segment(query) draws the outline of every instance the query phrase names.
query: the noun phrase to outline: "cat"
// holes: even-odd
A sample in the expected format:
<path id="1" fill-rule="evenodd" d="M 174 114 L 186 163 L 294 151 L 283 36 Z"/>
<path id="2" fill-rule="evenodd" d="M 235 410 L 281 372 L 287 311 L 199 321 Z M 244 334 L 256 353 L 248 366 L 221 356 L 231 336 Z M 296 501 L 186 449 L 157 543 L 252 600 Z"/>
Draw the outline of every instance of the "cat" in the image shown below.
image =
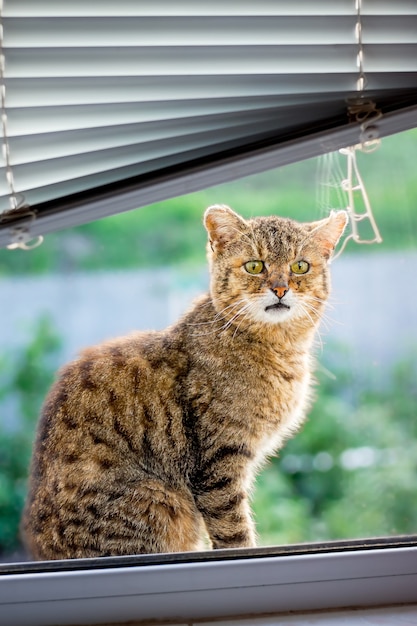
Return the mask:
<path id="1" fill-rule="evenodd" d="M 208 235 L 207 251 L 211 278 L 210 294 L 200 297 L 178 323 L 163 331 L 139 332 L 83 350 L 79 358 L 64 366 L 46 398 L 34 447 L 26 505 L 22 525 L 27 547 L 34 559 L 60 559 L 150 553 L 184 552 L 202 549 L 204 534 L 214 549 L 256 546 L 256 534 L 248 500 L 256 472 L 267 456 L 277 451 L 302 424 L 310 401 L 313 339 L 329 294 L 329 261 L 348 220 L 345 211 L 332 212 L 327 218 L 309 224 L 275 216 L 244 219 L 227 206 L 217 205 L 208 208 L 203 218 Z"/>

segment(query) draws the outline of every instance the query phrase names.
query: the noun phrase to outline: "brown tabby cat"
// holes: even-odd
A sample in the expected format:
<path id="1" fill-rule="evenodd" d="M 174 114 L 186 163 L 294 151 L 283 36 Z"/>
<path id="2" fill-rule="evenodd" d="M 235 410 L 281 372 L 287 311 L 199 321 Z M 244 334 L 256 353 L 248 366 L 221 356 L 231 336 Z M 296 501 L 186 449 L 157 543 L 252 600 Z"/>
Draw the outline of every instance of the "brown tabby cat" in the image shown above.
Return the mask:
<path id="1" fill-rule="evenodd" d="M 302 422 L 309 399 L 312 342 L 329 292 L 328 262 L 348 220 L 345 212 L 334 212 L 325 220 L 304 224 L 277 217 L 260 217 L 246 221 L 226 206 L 212 206 L 206 211 L 204 220 L 209 236 L 208 254 L 211 272 L 211 292 L 197 301 L 189 312 L 175 325 L 162 332 L 140 332 L 85 350 L 79 358 L 63 368 L 45 403 L 34 450 L 28 499 L 23 522 L 27 545 L 34 558 L 53 559 L 196 550 L 205 531 L 214 548 L 255 546 L 255 532 L 247 500 L 256 470 L 267 455 L 278 449 Z"/>

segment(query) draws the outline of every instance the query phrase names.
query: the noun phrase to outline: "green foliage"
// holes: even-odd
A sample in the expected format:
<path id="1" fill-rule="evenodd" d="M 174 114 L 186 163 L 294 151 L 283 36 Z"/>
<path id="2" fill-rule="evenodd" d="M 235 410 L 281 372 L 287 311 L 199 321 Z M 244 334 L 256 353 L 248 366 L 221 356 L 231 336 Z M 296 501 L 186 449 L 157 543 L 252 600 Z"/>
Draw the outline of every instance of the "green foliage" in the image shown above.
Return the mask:
<path id="1" fill-rule="evenodd" d="M 374 388 L 367 382 L 359 387 L 349 373 L 342 369 L 336 377 L 330 377 L 324 367 L 319 374 L 319 385 L 317 398 L 305 427 L 284 448 L 279 459 L 274 459 L 259 477 L 254 502 L 260 536 L 264 544 L 286 543 L 413 533 L 417 526 L 417 426 L 415 418 L 415 409 L 417 402 L 417 384 L 416 359 L 406 359 L 388 373 L 383 389 Z"/>
<path id="2" fill-rule="evenodd" d="M 2 358 L 0 365 L 0 409 L 2 414 L 0 424 L 0 553 L 13 550 L 19 544 L 18 527 L 26 492 L 26 480 L 35 426 L 41 403 L 51 382 L 53 373 L 56 368 L 56 358 L 60 345 L 60 341 L 47 318 L 42 316 L 34 325 L 33 337 L 29 344 L 19 351 Z"/>
<path id="3" fill-rule="evenodd" d="M 201 221 L 203 210 L 214 203 L 228 204 L 247 217 L 258 215 L 278 214 L 301 220 L 315 219 L 323 216 L 329 208 L 344 208 L 335 190 L 329 189 L 329 205 L 322 207 L 317 199 L 327 179 L 320 174 L 318 159 L 310 159 L 212 188 L 97 221 L 83 226 L 48 235 L 42 245 L 31 252 L 0 250 L 0 276 L 12 273 L 43 273 L 49 271 L 137 268 L 159 266 L 176 263 L 203 264 L 206 237 Z M 417 204 L 417 179 L 415 175 L 415 165 L 417 129 L 382 139 L 381 147 L 373 154 L 358 154 L 359 168 L 367 189 L 384 242 L 384 248 L 408 248 L 416 245 L 417 213 L 414 209 Z M 335 159 L 334 166 L 339 185 L 345 174 L 345 164 L 341 170 Z M 350 242 L 346 253 L 354 252 L 362 248 Z M 368 247 L 371 253 L 381 250 L 378 245 Z"/>

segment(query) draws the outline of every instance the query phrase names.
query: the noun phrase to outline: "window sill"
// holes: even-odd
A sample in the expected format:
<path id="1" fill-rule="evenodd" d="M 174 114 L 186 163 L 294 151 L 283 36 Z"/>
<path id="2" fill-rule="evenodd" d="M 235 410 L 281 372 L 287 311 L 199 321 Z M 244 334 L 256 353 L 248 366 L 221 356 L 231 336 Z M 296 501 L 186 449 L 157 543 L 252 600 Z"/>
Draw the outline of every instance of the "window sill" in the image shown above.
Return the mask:
<path id="1" fill-rule="evenodd" d="M 98 624 L 145 620 L 204 620 L 245 615 L 257 616 L 288 611 L 301 611 L 417 603 L 417 542 L 415 538 L 399 538 L 397 546 L 392 540 L 372 540 L 368 542 L 338 542 L 321 546 L 313 545 L 253 550 L 221 551 L 197 554 L 113 558 L 0 566 L 0 614 L 8 626 Z"/>

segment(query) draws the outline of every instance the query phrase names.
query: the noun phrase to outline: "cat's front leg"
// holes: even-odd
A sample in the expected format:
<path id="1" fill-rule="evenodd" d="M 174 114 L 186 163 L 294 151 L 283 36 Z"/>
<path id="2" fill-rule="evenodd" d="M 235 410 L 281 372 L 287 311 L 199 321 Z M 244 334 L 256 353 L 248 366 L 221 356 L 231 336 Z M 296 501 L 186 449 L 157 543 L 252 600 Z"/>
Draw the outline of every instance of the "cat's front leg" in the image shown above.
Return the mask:
<path id="1" fill-rule="evenodd" d="M 220 497 L 212 492 L 208 491 L 199 495 L 196 500 L 197 506 L 202 514 L 210 540 L 214 549 L 248 547 L 256 547 L 256 538 L 254 524 L 252 519 L 248 502 L 247 496 L 239 493 L 233 494 L 222 494 Z"/>
<path id="2" fill-rule="evenodd" d="M 241 463 L 236 463 L 236 459 L 226 462 L 224 457 L 219 464 L 222 468 L 210 467 L 211 471 L 207 472 L 207 466 L 197 477 L 194 493 L 196 504 L 203 517 L 212 545 L 214 549 L 244 547 L 256 547 L 256 535 L 249 505 L 247 491 L 243 477 L 246 472 L 244 467 L 239 467 Z"/>

